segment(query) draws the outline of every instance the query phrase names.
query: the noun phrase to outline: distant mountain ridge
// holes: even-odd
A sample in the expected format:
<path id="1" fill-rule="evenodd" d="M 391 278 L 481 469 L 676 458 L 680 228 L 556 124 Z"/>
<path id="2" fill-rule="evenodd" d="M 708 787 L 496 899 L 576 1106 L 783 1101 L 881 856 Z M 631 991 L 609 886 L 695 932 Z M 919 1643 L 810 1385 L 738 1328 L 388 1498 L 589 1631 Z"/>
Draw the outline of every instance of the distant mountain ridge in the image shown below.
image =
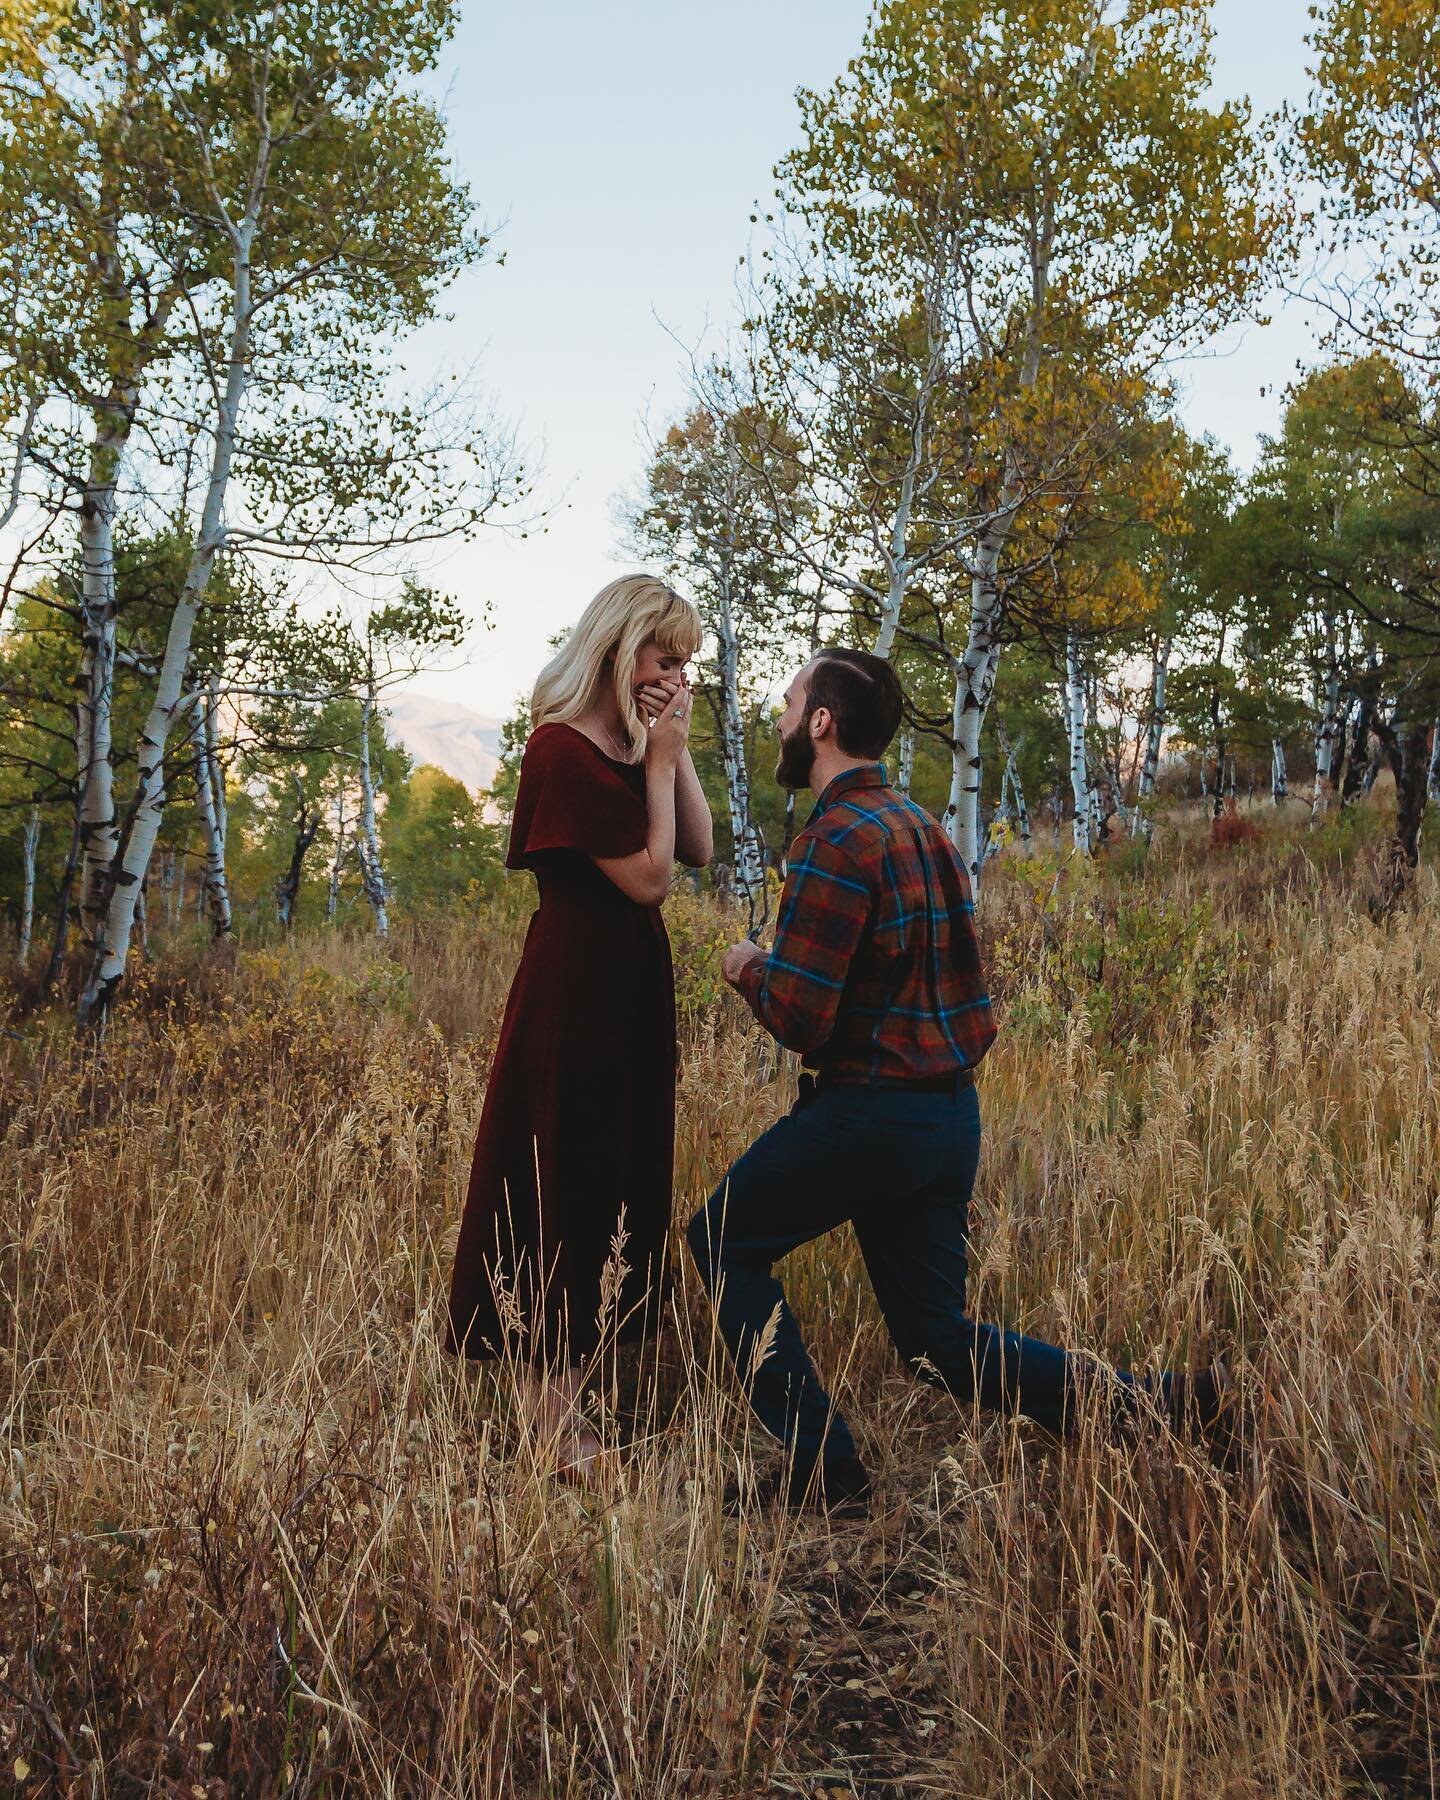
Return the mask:
<path id="1" fill-rule="evenodd" d="M 477 714 L 465 706 L 414 693 L 400 692 L 387 697 L 383 704 L 393 735 L 417 762 L 434 764 L 478 794 L 488 790 L 498 767 L 502 721 Z"/>

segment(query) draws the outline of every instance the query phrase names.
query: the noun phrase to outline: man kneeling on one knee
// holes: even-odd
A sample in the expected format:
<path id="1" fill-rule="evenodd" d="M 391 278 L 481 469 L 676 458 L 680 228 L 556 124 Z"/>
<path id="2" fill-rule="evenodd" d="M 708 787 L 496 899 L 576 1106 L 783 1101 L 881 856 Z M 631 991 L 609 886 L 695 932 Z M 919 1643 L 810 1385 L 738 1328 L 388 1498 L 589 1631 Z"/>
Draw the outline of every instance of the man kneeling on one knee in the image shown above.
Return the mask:
<path id="1" fill-rule="evenodd" d="M 688 1226 L 687 1238 L 755 1413 L 790 1454 L 758 1487 L 757 1497 L 858 1512 L 868 1500 L 869 1479 L 850 1433 L 817 1377 L 773 1268 L 795 1247 L 851 1221 L 891 1337 L 909 1367 L 965 1400 L 1021 1412 L 1060 1434 L 1070 1425 L 1080 1385 L 1102 1378 L 1120 1410 L 1132 1409 L 1138 1387 L 1151 1387 L 1163 1404 L 1213 1416 L 1220 1402 L 1216 1377 L 1163 1375 L 1143 1383 L 1038 1340 L 971 1320 L 966 1310 L 968 1210 L 981 1146 L 975 1071 L 996 1033 L 982 970 L 968 874 L 937 820 L 889 785 L 879 760 L 902 720 L 901 688 L 890 663 L 864 652 L 832 648 L 816 655 L 786 690 L 776 777 L 784 788 L 813 790 L 817 803 L 792 846 L 772 952 L 744 942 L 726 951 L 722 971 L 767 1029 L 807 1064 L 796 1106 L 742 1155 Z"/>

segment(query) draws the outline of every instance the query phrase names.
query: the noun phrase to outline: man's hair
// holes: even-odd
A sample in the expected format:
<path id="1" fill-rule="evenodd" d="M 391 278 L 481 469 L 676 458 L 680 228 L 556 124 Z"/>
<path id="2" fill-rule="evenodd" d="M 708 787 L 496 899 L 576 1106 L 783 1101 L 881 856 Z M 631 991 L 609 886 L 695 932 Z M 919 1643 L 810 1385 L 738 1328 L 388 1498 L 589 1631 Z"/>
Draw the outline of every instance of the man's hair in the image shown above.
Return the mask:
<path id="1" fill-rule="evenodd" d="M 871 653 L 835 646 L 818 652 L 809 681 L 804 718 L 806 723 L 820 706 L 827 708 L 835 721 L 837 745 L 845 752 L 877 759 L 883 755 L 899 726 L 903 711 L 902 688 L 891 663 Z"/>

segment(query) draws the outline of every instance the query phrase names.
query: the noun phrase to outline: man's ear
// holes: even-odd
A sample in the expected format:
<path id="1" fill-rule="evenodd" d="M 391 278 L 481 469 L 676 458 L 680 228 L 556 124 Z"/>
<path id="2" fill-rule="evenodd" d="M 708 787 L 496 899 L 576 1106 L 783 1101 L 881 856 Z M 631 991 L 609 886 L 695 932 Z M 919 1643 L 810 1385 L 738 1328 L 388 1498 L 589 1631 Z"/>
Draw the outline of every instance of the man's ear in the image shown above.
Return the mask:
<path id="1" fill-rule="evenodd" d="M 827 706 L 820 706 L 812 713 L 810 721 L 810 734 L 813 740 L 817 741 L 823 738 L 830 730 L 833 723 L 833 718 Z"/>

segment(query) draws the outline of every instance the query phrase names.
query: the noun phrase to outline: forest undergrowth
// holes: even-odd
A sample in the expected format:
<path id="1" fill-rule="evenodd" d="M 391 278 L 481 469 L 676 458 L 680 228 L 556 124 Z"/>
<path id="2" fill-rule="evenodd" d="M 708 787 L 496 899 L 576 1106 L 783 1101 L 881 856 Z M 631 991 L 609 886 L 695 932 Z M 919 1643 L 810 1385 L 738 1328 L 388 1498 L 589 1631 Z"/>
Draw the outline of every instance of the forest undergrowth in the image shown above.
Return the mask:
<path id="1" fill-rule="evenodd" d="M 911 1382 L 890 1348 L 848 1233 L 793 1255 L 783 1273 L 810 1343 L 880 1480 L 868 1522 L 721 1514 L 721 1487 L 744 1458 L 762 1457 L 678 1236 L 676 1311 L 655 1354 L 595 1370 L 597 1417 L 623 1448 L 624 1483 L 591 1495 L 559 1485 L 514 1404 L 510 1375 L 460 1369 L 438 1348 L 446 1282 L 486 1073 L 530 901 L 522 883 L 478 912 L 399 923 L 389 944 L 312 928 L 278 948 L 164 943 L 135 974 L 98 1057 L 60 1009 L 16 1014 L 0 1050 L 0 1788 L 26 1794 L 703 1795 L 1430 1795 L 1440 1779 L 1440 1087 L 1440 883 L 1422 866 L 1413 903 L 1379 924 L 1370 915 L 1378 839 L 1361 825 L 1211 848 L 1180 830 L 1092 865 L 1006 856 L 988 873 L 982 920 L 1003 1029 L 980 1079 L 985 1141 L 973 1220 L 973 1307 L 985 1316 L 1140 1366 L 1226 1358 L 1244 1395 L 1240 1444 L 1224 1466 L 1156 1426 L 1121 1444 L 1088 1427 L 1067 1447 Z M 790 1102 L 794 1076 L 715 977 L 734 918 L 703 897 L 670 901 L 682 1034 L 676 1232 L 739 1151 Z"/>

